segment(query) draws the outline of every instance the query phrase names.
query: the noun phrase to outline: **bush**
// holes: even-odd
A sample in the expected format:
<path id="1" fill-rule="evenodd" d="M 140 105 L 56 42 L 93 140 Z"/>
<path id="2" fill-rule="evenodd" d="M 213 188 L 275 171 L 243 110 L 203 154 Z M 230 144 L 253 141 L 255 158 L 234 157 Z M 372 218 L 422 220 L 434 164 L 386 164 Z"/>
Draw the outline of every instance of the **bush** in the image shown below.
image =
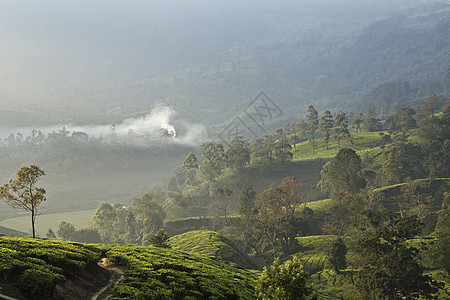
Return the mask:
<path id="1" fill-rule="evenodd" d="M 65 277 L 61 275 L 53 273 L 49 270 L 44 271 L 37 269 L 27 269 L 21 274 L 19 281 L 19 285 L 22 291 L 26 294 L 33 297 L 39 296 L 48 297 L 52 296 L 53 290 L 56 285 L 65 281 Z"/>

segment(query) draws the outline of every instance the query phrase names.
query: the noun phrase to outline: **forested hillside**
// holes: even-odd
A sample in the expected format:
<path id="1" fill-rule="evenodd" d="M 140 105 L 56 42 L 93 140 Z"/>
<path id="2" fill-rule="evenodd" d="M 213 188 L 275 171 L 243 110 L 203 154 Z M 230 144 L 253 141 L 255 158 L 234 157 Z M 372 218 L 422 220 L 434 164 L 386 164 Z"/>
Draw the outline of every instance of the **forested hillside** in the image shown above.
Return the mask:
<path id="1" fill-rule="evenodd" d="M 0 202 L 0 295 L 21 299 L 340 299 L 450 299 L 450 2 L 442 0 L 393 0 L 217 1 L 122 1 L 110 0 L 67 2 L 53 0 L 21 6 L 15 0 L 0 2 L 0 48 L 4 50 L 0 56 Z"/>

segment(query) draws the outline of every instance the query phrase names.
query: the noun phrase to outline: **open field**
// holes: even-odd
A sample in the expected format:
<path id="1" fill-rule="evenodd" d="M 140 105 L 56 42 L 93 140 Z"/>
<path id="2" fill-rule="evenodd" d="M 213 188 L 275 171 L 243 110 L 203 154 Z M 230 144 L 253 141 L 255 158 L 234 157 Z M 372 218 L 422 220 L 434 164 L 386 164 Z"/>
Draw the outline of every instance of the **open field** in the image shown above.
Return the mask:
<path id="1" fill-rule="evenodd" d="M 36 230 L 38 236 L 45 236 L 50 227 L 55 233 L 58 228 L 59 224 L 63 221 L 68 222 L 72 224 L 78 229 L 86 227 L 93 216 L 96 210 L 84 210 L 82 211 L 68 212 L 64 213 L 50 214 L 39 215 L 36 220 Z M 27 233 L 31 233 L 31 216 L 20 217 L 12 218 L 0 221 L 0 225 L 11 229 Z"/>

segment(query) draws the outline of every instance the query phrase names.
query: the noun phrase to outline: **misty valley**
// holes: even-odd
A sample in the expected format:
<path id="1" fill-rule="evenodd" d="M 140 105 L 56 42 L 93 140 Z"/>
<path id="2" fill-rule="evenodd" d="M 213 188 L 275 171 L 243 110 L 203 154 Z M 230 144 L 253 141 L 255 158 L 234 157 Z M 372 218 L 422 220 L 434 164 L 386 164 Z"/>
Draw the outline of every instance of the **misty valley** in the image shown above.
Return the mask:
<path id="1" fill-rule="evenodd" d="M 0 4 L 0 215 L 0 299 L 299 299 L 303 300 L 356 299 L 450 299 L 450 33 L 450 3 L 445 0 L 305 0 L 255 1 L 163 0 L 31 1 L 4 0 Z"/>

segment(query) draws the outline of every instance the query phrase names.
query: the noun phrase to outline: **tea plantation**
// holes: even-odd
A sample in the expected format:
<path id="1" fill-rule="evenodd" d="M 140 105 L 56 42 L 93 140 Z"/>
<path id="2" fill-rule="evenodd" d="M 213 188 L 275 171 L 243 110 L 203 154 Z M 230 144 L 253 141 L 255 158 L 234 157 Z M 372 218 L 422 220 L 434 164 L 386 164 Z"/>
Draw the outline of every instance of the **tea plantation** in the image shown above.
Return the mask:
<path id="1" fill-rule="evenodd" d="M 27 238 L 0 238 L 0 294 L 5 294 L 20 298 L 31 299 L 53 297 L 56 286 L 62 284 L 77 273 L 84 271 L 104 257 L 125 269 L 124 278 L 112 291 L 113 299 L 255 299 L 254 288 L 258 275 L 258 271 L 245 270 L 232 263 L 217 261 L 209 257 L 197 254 L 153 247 L 124 245 L 90 245 L 50 240 L 43 240 Z M 99 285 L 98 290 L 103 287 Z"/>

